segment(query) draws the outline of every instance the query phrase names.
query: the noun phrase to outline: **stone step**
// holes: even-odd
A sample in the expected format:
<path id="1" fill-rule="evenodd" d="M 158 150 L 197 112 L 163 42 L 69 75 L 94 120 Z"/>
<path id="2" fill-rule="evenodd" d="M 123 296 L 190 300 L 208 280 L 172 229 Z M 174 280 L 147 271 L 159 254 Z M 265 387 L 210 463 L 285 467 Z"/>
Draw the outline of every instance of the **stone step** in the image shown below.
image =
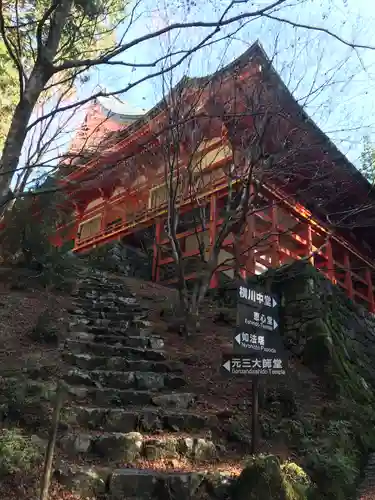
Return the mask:
<path id="1" fill-rule="evenodd" d="M 230 471 L 217 473 L 200 470 L 184 472 L 166 471 L 159 471 L 147 469 L 127 468 L 112 469 L 107 467 L 84 466 L 62 463 L 55 469 L 55 476 L 58 481 L 73 492 L 86 498 L 98 497 L 103 498 L 103 494 L 107 500 L 191 500 L 195 498 L 230 498 L 232 484 L 235 480 Z"/>
<path id="2" fill-rule="evenodd" d="M 87 381 L 85 385 L 70 385 L 68 389 L 69 396 L 72 401 L 82 404 L 88 402 L 96 406 L 105 407 L 116 407 L 137 406 L 153 406 L 183 409 L 190 407 L 195 401 L 195 394 L 175 392 L 170 393 L 159 392 L 148 390 L 122 389 L 93 387 L 95 386 L 87 387 Z"/>
<path id="3" fill-rule="evenodd" d="M 130 320 L 134 319 L 136 315 L 140 316 L 140 314 L 130 310 L 123 312 L 102 312 L 99 310 L 95 310 L 91 309 L 86 311 L 79 309 L 73 311 L 79 311 L 71 313 L 73 317 L 83 317 L 91 320 L 100 319 L 105 319 L 113 322 L 116 321 L 123 321 Z"/>
<path id="4" fill-rule="evenodd" d="M 62 355 L 65 362 L 80 369 L 87 370 L 95 370 L 134 371 L 143 371 L 150 372 L 183 374 L 183 366 L 180 362 L 166 361 L 129 360 L 128 360 L 123 357 L 117 356 L 105 357 L 107 356 L 95 356 L 87 354 L 75 354 L 64 352 Z"/>
<path id="5" fill-rule="evenodd" d="M 84 457 L 96 456 L 108 460 L 126 463 L 133 463 L 137 460 L 143 459 L 148 460 L 177 459 L 181 457 L 198 462 L 218 459 L 219 450 L 212 440 L 202 435 L 191 434 L 182 436 L 175 433 L 151 436 L 136 432 L 123 433 L 109 432 L 73 432 L 59 438 L 57 443 L 60 448 L 69 455 L 76 457 L 78 454 Z"/>
<path id="6" fill-rule="evenodd" d="M 107 326 L 111 324 L 111 321 L 105 320 L 96 320 L 95 322 L 83 316 L 81 317 L 75 318 L 75 321 L 71 322 L 69 326 L 74 327 L 73 330 L 77 331 L 78 326 L 81 325 L 84 329 L 81 331 L 88 331 L 94 333 L 108 333 L 109 327 Z M 123 322 L 121 327 L 113 327 L 110 329 L 116 332 L 122 333 L 128 330 L 137 331 L 147 332 L 152 333 L 153 327 L 152 322 L 136 317 Z"/>
<path id="7" fill-rule="evenodd" d="M 91 354 L 99 356 L 126 356 L 127 359 L 132 360 L 138 360 L 142 359 L 152 361 L 165 361 L 166 359 L 165 355 L 159 350 L 145 349 L 129 347 L 119 347 L 102 343 L 74 340 L 66 340 L 65 344 L 68 351 L 77 354 Z"/>
<path id="8" fill-rule="evenodd" d="M 168 374 L 142 371 L 124 371 L 111 371 L 99 370 L 85 371 L 77 369 L 72 369 L 63 377 L 68 384 L 75 385 L 81 385 L 89 387 L 124 389 L 133 388 L 141 390 L 159 390 L 165 388 L 175 390 L 187 385 L 185 380 L 182 376 Z"/>
<path id="9" fill-rule="evenodd" d="M 157 349 L 163 349 L 164 343 L 160 337 L 156 336 L 131 336 L 126 335 L 94 334 L 86 332 L 72 332 L 69 337 L 70 340 L 78 340 L 104 344 L 121 347 L 122 346 L 146 348 Z"/>
<path id="10" fill-rule="evenodd" d="M 141 336 L 142 331 L 141 333 L 140 329 L 131 326 L 129 321 L 126 326 L 120 327 L 108 327 L 107 325 L 103 326 L 96 326 L 87 324 L 72 322 L 69 326 L 69 331 L 76 333 L 88 333 L 96 335 L 99 334 L 124 335 Z"/>
<path id="11" fill-rule="evenodd" d="M 106 287 L 102 286 L 98 287 L 94 286 L 87 286 L 83 287 L 81 286 L 78 290 L 73 296 L 74 298 L 95 299 L 118 299 L 119 297 L 130 304 L 133 301 L 130 299 L 134 299 L 133 302 L 136 303 L 136 299 L 134 295 L 127 291 L 123 288 L 119 287 Z"/>
<path id="12" fill-rule="evenodd" d="M 97 311 L 95 310 L 106 312 L 126 312 L 130 311 L 139 312 L 146 312 L 146 308 L 142 307 L 138 304 L 127 304 L 119 302 L 113 300 L 99 301 L 93 300 L 82 300 L 73 302 L 73 307 L 67 311 L 73 313 L 77 310 L 88 311 L 92 310 Z"/>
<path id="13" fill-rule="evenodd" d="M 69 324 L 69 329 L 72 331 L 78 331 L 82 326 L 89 327 L 96 327 L 109 329 L 113 329 L 117 330 L 122 329 L 126 330 L 132 326 L 135 326 L 139 320 L 144 320 L 144 317 L 139 316 L 131 317 L 126 320 L 117 319 L 119 320 L 112 320 L 105 318 L 97 318 L 95 319 L 84 316 L 74 316 Z M 145 333 L 150 331 L 150 327 L 145 327 L 144 329 Z"/>
<path id="14" fill-rule="evenodd" d="M 153 432 L 165 431 L 178 432 L 185 432 L 217 429 L 219 421 L 216 415 L 212 414 L 201 414 L 186 410 L 182 411 L 174 410 L 168 410 L 154 407 L 130 408 L 126 409 L 94 406 L 90 407 L 84 406 L 72 406 L 63 406 L 61 417 L 61 422 L 67 425 L 71 428 L 86 428 L 92 430 L 97 430 L 104 429 L 108 432 L 122 432 L 126 433 L 134 431 Z"/>
<path id="15" fill-rule="evenodd" d="M 138 300 L 134 297 L 122 296 L 118 294 L 112 294 L 109 298 L 108 296 L 100 297 L 101 296 L 88 298 L 84 297 L 74 297 L 73 303 L 81 307 L 87 306 L 88 307 L 93 304 L 97 305 L 112 306 L 114 305 L 118 307 L 123 306 L 129 308 L 137 308 L 145 309 L 140 304 Z"/>

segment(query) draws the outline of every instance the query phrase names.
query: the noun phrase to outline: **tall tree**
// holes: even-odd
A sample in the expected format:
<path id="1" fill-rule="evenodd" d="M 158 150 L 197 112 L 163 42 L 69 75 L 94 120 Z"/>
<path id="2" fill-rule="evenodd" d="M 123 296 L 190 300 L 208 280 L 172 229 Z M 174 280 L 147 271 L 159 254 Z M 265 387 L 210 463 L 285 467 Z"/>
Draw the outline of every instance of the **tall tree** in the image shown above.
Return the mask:
<path id="1" fill-rule="evenodd" d="M 10 58 L 5 45 L 1 40 L 0 43 L 0 105 L 2 118 L 0 125 L 0 148 L 2 150 L 9 127 L 10 122 L 17 103 L 17 98 L 19 94 L 18 87 L 18 80 L 17 71 Z"/>

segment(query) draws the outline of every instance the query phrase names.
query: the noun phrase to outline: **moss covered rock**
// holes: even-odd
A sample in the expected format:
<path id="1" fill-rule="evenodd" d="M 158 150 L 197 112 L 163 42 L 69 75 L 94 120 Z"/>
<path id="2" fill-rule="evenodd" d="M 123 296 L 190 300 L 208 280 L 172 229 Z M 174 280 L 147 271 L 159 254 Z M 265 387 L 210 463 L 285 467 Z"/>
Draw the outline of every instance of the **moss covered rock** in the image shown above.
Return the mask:
<path id="1" fill-rule="evenodd" d="M 281 465 L 277 457 L 270 455 L 255 457 L 251 460 L 243 471 L 234 485 L 232 496 L 233 500 L 307 500 L 311 487 L 311 482 L 306 473 L 297 465 L 293 463 L 288 463 Z"/>

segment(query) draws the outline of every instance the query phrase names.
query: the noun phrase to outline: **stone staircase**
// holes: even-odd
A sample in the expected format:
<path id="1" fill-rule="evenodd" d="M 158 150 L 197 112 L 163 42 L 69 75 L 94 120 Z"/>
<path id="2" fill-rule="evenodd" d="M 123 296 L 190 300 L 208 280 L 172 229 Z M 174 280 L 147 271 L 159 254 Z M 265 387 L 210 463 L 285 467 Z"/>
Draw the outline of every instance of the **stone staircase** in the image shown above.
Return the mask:
<path id="1" fill-rule="evenodd" d="M 197 491 L 222 487 L 222 482 L 228 480 L 224 474 L 219 481 L 208 480 L 208 475 L 196 472 L 173 472 L 181 460 L 191 465 L 191 470 L 198 469 L 200 464 L 217 460 L 219 448 L 211 438 L 211 429 L 217 426 L 216 415 L 204 415 L 194 412 L 195 395 L 184 391 L 185 381 L 180 363 L 168 361 L 163 350 L 163 340 L 153 333 L 152 325 L 147 319 L 147 313 L 120 280 L 100 274 L 81 279 L 69 325 L 69 337 L 65 343 L 62 354 L 64 361 L 71 367 L 65 377 L 68 391 L 67 400 L 63 408 L 57 446 L 58 465 L 56 475 L 60 482 L 86 497 L 103 498 L 113 500 L 134 499 L 148 499 L 197 498 Z M 162 472 L 154 463 L 162 463 L 167 472 Z"/>

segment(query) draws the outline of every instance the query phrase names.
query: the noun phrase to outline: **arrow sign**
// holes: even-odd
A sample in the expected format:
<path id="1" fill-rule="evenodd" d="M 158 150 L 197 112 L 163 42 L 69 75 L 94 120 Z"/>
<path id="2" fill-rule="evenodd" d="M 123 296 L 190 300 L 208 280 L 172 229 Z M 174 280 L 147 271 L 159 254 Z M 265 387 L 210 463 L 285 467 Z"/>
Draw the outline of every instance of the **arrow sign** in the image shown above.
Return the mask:
<path id="1" fill-rule="evenodd" d="M 226 369 L 229 373 L 231 370 L 231 361 L 229 360 L 227 361 L 222 365 L 224 369 Z"/>

